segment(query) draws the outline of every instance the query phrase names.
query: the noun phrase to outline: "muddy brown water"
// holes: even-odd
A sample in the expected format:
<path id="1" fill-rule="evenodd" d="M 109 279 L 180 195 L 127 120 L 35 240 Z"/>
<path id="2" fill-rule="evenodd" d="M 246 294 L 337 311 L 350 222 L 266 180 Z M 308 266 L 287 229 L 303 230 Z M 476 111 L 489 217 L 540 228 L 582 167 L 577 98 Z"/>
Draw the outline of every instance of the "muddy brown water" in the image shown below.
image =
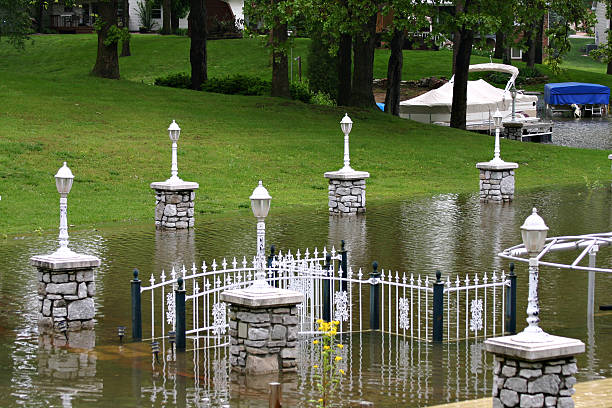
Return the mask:
<path id="1" fill-rule="evenodd" d="M 152 224 L 70 232 L 72 249 L 101 257 L 102 264 L 97 273 L 97 323 L 94 335 L 68 347 L 61 340 L 39 336 L 36 325 L 36 272 L 27 261 L 32 255 L 52 252 L 57 246 L 56 234 L 12 236 L 0 241 L 0 398 L 2 406 L 128 406 L 205 406 L 266 407 L 268 377 L 257 378 L 229 375 L 224 350 L 189 352 L 175 360 L 170 356 L 161 356 L 161 364 L 153 364 L 148 343 L 118 344 L 117 325 L 131 326 L 129 284 L 135 266 L 144 278 L 174 265 L 244 255 L 251 257 L 255 250 L 255 219 L 246 212 L 229 217 L 215 218 L 198 217 L 195 230 L 187 235 L 157 232 Z M 278 213 L 273 205 L 267 220 L 267 243 L 287 250 L 339 245 L 340 239 L 346 239 L 350 265 L 368 272 L 374 259 L 384 268 L 432 275 L 437 268 L 450 277 L 508 268 L 508 263 L 494 254 L 521 241 L 519 227 L 535 205 L 550 228 L 549 236 L 609 231 L 612 219 L 612 196 L 607 179 L 603 188 L 591 189 L 585 185 L 528 192 L 518 190 L 515 202 L 508 205 L 481 204 L 475 195 L 450 194 L 369 206 L 365 217 L 330 218 L 324 210 Z M 345 361 L 351 366 L 334 395 L 346 407 L 360 400 L 372 400 L 377 407 L 422 406 L 489 396 L 491 388 L 491 358 L 483 351 L 482 340 L 436 345 L 369 332 L 342 337 L 347 352 Z M 555 334 L 579 338 L 587 344 L 586 353 L 578 357 L 580 381 L 612 376 L 612 312 L 597 312 L 590 324 L 586 316 L 587 279 L 585 273 L 543 267 L 540 274 L 541 319 L 544 329 Z M 317 397 L 306 350 L 298 374 L 282 376 L 284 406 L 311 406 L 310 400 Z M 596 306 L 612 303 L 612 277 L 603 273 L 596 276 Z M 523 328 L 527 294 L 526 265 L 519 263 L 518 326 Z M 597 265 L 611 266 L 612 249 L 601 248 Z M 555 258 L 562 261 L 575 254 L 559 253 Z"/>

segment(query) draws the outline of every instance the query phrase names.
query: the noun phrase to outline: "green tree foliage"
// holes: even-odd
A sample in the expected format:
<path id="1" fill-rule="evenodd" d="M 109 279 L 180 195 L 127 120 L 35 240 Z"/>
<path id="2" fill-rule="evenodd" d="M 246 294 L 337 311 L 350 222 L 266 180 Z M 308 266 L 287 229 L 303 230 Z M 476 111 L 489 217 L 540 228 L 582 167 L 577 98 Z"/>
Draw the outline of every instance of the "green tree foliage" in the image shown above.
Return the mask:
<path id="1" fill-rule="evenodd" d="M 598 49 L 594 50 L 590 52 L 590 56 L 594 59 L 598 61 L 602 61 L 607 64 L 607 68 L 606 72 L 608 75 L 612 75 L 612 41 L 610 41 L 610 29 L 606 29 L 606 41 L 599 45 Z M 604 1 L 606 8 L 606 19 L 612 24 L 612 0 L 606 0 Z"/>
<path id="2" fill-rule="evenodd" d="M 32 22 L 28 13 L 28 8 L 29 2 L 26 0 L 0 0 L 0 40 L 4 38 L 17 48 L 23 48 L 26 40 L 29 39 L 29 34 L 31 31 Z"/>

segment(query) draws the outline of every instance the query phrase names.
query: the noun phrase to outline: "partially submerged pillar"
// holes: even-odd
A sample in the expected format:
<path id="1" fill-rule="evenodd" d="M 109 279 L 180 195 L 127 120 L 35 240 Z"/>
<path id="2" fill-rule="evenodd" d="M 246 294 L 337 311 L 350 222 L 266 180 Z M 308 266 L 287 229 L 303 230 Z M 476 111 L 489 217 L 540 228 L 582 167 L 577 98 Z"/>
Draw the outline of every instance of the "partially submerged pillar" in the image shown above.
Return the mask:
<path id="1" fill-rule="evenodd" d="M 492 164 L 489 162 L 476 163 L 476 167 L 480 170 L 479 179 L 480 202 L 493 202 L 500 203 L 513 201 L 515 188 L 515 169 L 518 168 L 518 163 L 506 162 L 499 164 Z"/>
<path id="2" fill-rule="evenodd" d="M 220 296 L 221 301 L 228 302 L 229 308 L 230 362 L 232 370 L 245 374 L 267 374 L 279 372 L 293 372 L 297 370 L 298 345 L 297 339 L 299 319 L 297 309 L 297 304 L 302 303 L 304 296 L 298 292 L 270 287 L 258 290 L 251 287 L 246 289 L 238 289 L 223 292 Z"/>
<path id="3" fill-rule="evenodd" d="M 370 177 L 370 173 L 363 171 L 357 171 L 351 168 L 350 164 L 349 145 L 349 134 L 352 128 L 352 122 L 346 113 L 341 122 L 341 128 L 344 135 L 344 165 L 340 170 L 324 173 L 324 176 L 329 180 L 328 195 L 328 206 L 330 215 L 335 215 L 364 213 L 366 209 L 366 179 Z"/>
<path id="4" fill-rule="evenodd" d="M 527 343 L 517 340 L 517 336 L 510 336 L 494 338 L 485 341 L 485 347 L 487 351 L 495 355 L 495 362 L 492 395 L 494 408 L 521 407 L 551 407 L 574 408 L 572 397 L 576 380 L 575 375 L 578 371 L 575 355 L 585 352 L 585 344 L 576 339 L 548 335 L 545 341 L 533 343 Z"/>
<path id="5" fill-rule="evenodd" d="M 195 223 L 194 212 L 195 192 L 199 187 L 199 183 L 184 181 L 178 177 L 177 150 L 177 144 L 180 134 L 180 128 L 177 123 L 173 120 L 168 129 L 170 138 L 172 142 L 172 154 L 171 177 L 164 182 L 151 182 L 150 187 L 155 190 L 156 194 L 155 221 L 156 228 L 161 229 L 172 230 L 193 228 Z"/>

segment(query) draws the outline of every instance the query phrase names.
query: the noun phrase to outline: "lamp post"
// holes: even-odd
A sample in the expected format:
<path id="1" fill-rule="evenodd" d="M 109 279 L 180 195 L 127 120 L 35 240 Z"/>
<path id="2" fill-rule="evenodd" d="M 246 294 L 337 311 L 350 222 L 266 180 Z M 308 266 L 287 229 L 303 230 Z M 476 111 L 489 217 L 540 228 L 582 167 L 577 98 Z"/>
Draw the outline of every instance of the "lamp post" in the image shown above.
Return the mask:
<path id="1" fill-rule="evenodd" d="M 269 211 L 272 197 L 269 194 L 266 188 L 262 185 L 262 181 L 260 180 L 258 185 L 253 191 L 252 195 L 250 196 L 252 211 L 257 220 L 257 233 L 256 280 L 251 287 L 251 289 L 260 290 L 271 288 L 270 287 L 265 279 L 265 272 L 264 268 L 265 262 L 265 219 Z"/>
<path id="2" fill-rule="evenodd" d="M 179 182 L 183 181 L 178 177 L 177 151 L 177 143 L 180 136 L 180 132 L 181 130 L 177 123 L 173 120 L 168 129 L 169 133 L 170 140 L 172 141 L 172 157 L 171 174 L 171 178 L 166 181 L 170 182 Z"/>
<path id="3" fill-rule="evenodd" d="M 68 247 L 69 237 L 68 233 L 67 212 L 67 196 L 71 189 L 73 183 L 74 177 L 71 171 L 67 166 L 66 162 L 64 162 L 62 167 L 60 168 L 55 176 L 57 190 L 60 195 L 60 214 L 59 237 L 59 249 L 52 255 L 59 256 L 64 256 L 72 253 Z"/>
<path id="4" fill-rule="evenodd" d="M 515 341 L 530 343 L 536 343 L 549 341 L 549 336 L 539 326 L 540 319 L 539 314 L 538 286 L 539 262 L 538 255 L 544 247 L 548 229 L 543 219 L 537 213 L 536 208 L 533 208 L 532 214 L 528 216 L 521 228 L 521 233 L 524 245 L 529 255 L 529 287 L 528 292 L 527 321 L 528 325 L 523 331 L 514 337 Z"/>
<path id="5" fill-rule="evenodd" d="M 349 116 L 345 113 L 345 115 L 341 121 L 341 129 L 344 134 L 344 167 L 339 171 L 346 172 L 351 172 L 354 170 L 350 167 L 349 144 L 349 134 L 352 128 L 353 123 Z"/>
<path id="6" fill-rule="evenodd" d="M 489 162 L 492 164 L 503 164 L 504 162 L 500 157 L 500 140 L 499 142 L 500 129 L 503 117 L 498 108 L 496 111 L 493 116 L 495 127 L 495 137 L 494 154 L 494 158 Z"/>
<path id="7" fill-rule="evenodd" d="M 512 114 L 511 118 L 512 122 L 514 122 L 516 117 L 515 100 L 516 100 L 517 92 L 515 86 L 515 84 L 513 84 L 511 90 L 510 90 L 512 98 Z"/>

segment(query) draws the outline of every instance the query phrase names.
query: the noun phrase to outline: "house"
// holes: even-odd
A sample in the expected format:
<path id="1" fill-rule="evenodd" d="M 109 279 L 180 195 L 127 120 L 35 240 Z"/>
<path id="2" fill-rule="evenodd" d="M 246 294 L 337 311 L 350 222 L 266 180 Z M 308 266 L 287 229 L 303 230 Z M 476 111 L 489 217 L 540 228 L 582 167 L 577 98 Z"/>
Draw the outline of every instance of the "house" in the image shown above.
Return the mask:
<path id="1" fill-rule="evenodd" d="M 88 33 L 93 32 L 93 25 L 97 11 L 97 2 L 89 1 L 84 1 L 77 5 L 73 6 L 63 2 L 51 3 L 46 12 L 49 19 L 49 28 L 53 29 L 61 33 Z M 227 21 L 232 19 L 242 26 L 242 22 L 244 18 L 243 11 L 244 0 L 206 0 L 209 27 L 220 21 Z M 128 0 L 130 21 L 129 22 L 129 30 L 133 32 L 138 32 L 141 24 L 138 15 L 138 4 L 145 0 Z M 152 13 L 153 20 L 158 27 L 162 27 L 163 9 L 154 6 Z M 179 28 L 186 28 L 189 26 L 186 17 L 179 20 Z M 119 5 L 118 15 L 121 16 L 121 1 Z"/>

